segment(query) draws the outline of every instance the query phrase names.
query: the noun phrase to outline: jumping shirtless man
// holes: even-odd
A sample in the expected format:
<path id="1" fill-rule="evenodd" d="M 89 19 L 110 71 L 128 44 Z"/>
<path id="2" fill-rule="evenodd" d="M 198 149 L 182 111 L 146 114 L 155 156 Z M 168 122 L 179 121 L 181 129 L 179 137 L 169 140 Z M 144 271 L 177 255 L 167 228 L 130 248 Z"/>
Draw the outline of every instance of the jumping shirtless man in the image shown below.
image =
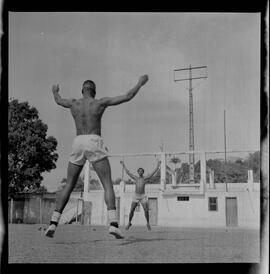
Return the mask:
<path id="1" fill-rule="evenodd" d="M 144 169 L 142 168 L 138 168 L 137 172 L 139 176 L 133 175 L 126 167 L 123 161 L 120 161 L 124 169 L 129 176 L 129 177 L 135 181 L 135 192 L 132 198 L 132 202 L 129 217 L 129 222 L 127 226 L 126 225 L 126 230 L 127 230 L 131 227 L 132 223 L 131 223 L 134 213 L 135 210 L 138 203 L 141 203 L 145 213 L 145 217 L 147 222 L 147 226 L 148 230 L 152 230 L 149 221 L 149 208 L 147 195 L 145 193 L 145 184 L 149 182 L 150 178 L 158 171 L 161 162 L 159 160 L 156 167 L 152 173 L 144 177 L 143 175 L 144 173 Z"/>
<path id="2" fill-rule="evenodd" d="M 86 160 L 89 160 L 98 176 L 104 189 L 105 202 L 107 207 L 110 226 L 109 227 L 109 233 L 113 235 L 117 238 L 124 238 L 119 228 L 116 214 L 115 195 L 111 175 L 111 169 L 101 132 L 101 119 L 104 112 L 107 107 L 121 104 L 129 101 L 137 94 L 140 89 L 148 80 L 148 76 L 144 75 L 139 78 L 138 83 L 130 90 L 125 94 L 114 97 L 104 97 L 100 99 L 95 99 L 96 91 L 96 87 L 94 82 L 90 80 L 86 80 L 83 84 L 82 89 L 83 98 L 79 99 L 64 99 L 59 94 L 59 85 L 53 85 L 52 90 L 55 101 L 57 104 L 65 108 L 69 108 L 74 119 L 76 130 L 76 136 L 73 142 L 72 149 L 69 159 L 67 171 L 67 182 L 57 201 L 55 211 L 53 212 L 49 226 L 45 233 L 46 236 L 53 237 L 63 211 L 69 199 L 71 193 L 74 188 Z"/>

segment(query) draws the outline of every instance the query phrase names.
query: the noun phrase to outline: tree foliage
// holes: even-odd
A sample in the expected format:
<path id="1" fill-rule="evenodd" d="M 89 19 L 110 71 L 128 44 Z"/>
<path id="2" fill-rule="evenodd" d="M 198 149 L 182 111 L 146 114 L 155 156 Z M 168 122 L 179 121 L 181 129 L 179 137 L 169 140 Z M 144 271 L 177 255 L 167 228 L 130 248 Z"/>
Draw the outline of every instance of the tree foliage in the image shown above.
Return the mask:
<path id="1" fill-rule="evenodd" d="M 245 159 L 239 159 L 235 161 L 229 161 L 225 162 L 217 159 L 213 160 L 211 159 L 207 161 L 207 166 L 213 170 L 215 175 L 215 182 L 221 183 L 225 183 L 225 179 L 228 183 L 247 182 L 247 178 L 248 170 L 253 170 L 254 180 L 256 182 L 260 180 L 260 153 L 261 152 L 257 151 L 251 154 Z"/>
<path id="2" fill-rule="evenodd" d="M 215 183 L 232 183 L 247 182 L 248 170 L 253 170 L 254 180 L 257 183 L 260 179 L 260 150 L 250 154 L 246 159 L 228 160 L 225 165 L 224 160 L 218 159 L 210 159 L 206 161 L 207 169 L 206 173 L 207 181 L 209 180 L 209 172 L 210 170 L 214 171 L 214 177 Z M 184 162 L 181 167 L 175 168 L 176 178 L 176 182 L 177 184 L 189 182 L 189 164 Z M 200 179 L 200 161 L 197 161 L 194 165 L 194 175 L 195 183 L 199 183 Z M 172 158 L 169 162 L 175 164 L 179 162 L 177 159 Z M 169 177 L 169 183 L 171 183 L 171 180 L 167 173 L 167 181 Z"/>
<path id="3" fill-rule="evenodd" d="M 102 189 L 102 186 L 99 180 L 94 178 L 91 178 L 90 180 L 89 187 L 88 191 L 93 190 L 98 190 Z M 84 184 L 83 177 L 79 176 L 79 177 L 73 190 L 75 192 L 83 192 L 84 190 Z M 61 180 L 61 184 L 58 188 L 57 191 L 61 191 L 63 189 L 67 182 L 67 180 L 68 179 L 64 178 Z"/>
<path id="4" fill-rule="evenodd" d="M 225 183 L 226 179 L 228 183 L 247 182 L 247 171 L 251 169 L 254 171 L 254 181 L 259 181 L 260 169 L 260 155 L 259 151 L 252 154 L 250 154 L 248 158 L 244 159 L 238 159 L 235 161 L 227 161 L 225 170 L 225 161 L 218 159 L 210 159 L 206 161 L 207 167 L 207 173 L 206 171 L 207 180 L 209 180 L 209 169 L 214 171 L 214 175 L 215 183 Z M 176 176 L 176 182 L 177 184 L 189 182 L 189 163 L 182 163 L 181 167 L 175 168 Z M 194 166 L 194 172 L 195 182 L 199 184 L 200 178 L 200 161 L 197 161 Z M 92 178 L 94 179 L 90 179 L 89 189 L 102 189 L 100 182 L 96 179 Z M 160 184 L 160 170 L 149 180 L 148 184 Z M 74 190 L 75 191 L 83 191 L 83 181 L 80 176 Z M 167 170 L 166 175 L 166 184 L 172 184 L 172 176 Z M 176 164 L 182 162 L 176 157 L 170 160 L 171 163 Z M 113 182 L 114 185 L 119 185 L 122 180 L 121 178 L 116 178 Z M 134 184 L 134 182 L 129 178 L 124 180 L 127 185 Z M 66 182 L 66 177 L 62 181 L 64 185 Z"/>
<path id="5" fill-rule="evenodd" d="M 254 181 L 260 181 L 260 152 L 256 151 L 255 153 L 251 153 L 246 159 L 238 159 L 234 161 L 228 160 L 225 165 L 224 160 L 216 159 L 210 159 L 205 162 L 208 168 L 206 174 L 208 181 L 209 177 L 209 169 L 214 170 L 214 177 L 215 183 L 223 183 L 227 182 L 228 183 L 247 182 L 247 178 L 248 170 L 253 170 L 254 174 Z M 188 183 L 189 179 L 189 163 L 183 163 L 181 167 L 176 169 L 176 178 L 177 184 L 182 183 Z M 200 177 L 200 160 L 194 164 L 194 172 L 195 182 L 199 183 Z"/>
<path id="6" fill-rule="evenodd" d="M 55 168 L 55 164 L 58 158 L 58 154 L 55 151 L 57 146 L 57 142 L 55 138 L 51 136 L 47 137 L 47 125 L 43 123 L 39 117 L 38 110 L 34 107 L 29 106 L 28 102 L 20 102 L 16 99 L 12 99 L 9 103 L 8 110 L 8 182 L 11 193 L 23 191 L 25 187 L 38 190 L 43 179 L 41 175 L 44 171 L 49 171 Z M 41 191 L 45 191 L 43 187 Z"/>
<path id="7" fill-rule="evenodd" d="M 247 168 L 253 170 L 254 174 L 254 179 L 255 181 L 259 181 L 260 179 L 260 151 L 256 151 L 255 153 L 250 153 L 249 156 L 243 163 Z"/>
<path id="8" fill-rule="evenodd" d="M 173 163 L 175 167 L 176 170 L 176 164 L 177 164 L 181 162 L 180 158 L 179 158 L 175 156 L 171 158 L 169 162 Z"/>

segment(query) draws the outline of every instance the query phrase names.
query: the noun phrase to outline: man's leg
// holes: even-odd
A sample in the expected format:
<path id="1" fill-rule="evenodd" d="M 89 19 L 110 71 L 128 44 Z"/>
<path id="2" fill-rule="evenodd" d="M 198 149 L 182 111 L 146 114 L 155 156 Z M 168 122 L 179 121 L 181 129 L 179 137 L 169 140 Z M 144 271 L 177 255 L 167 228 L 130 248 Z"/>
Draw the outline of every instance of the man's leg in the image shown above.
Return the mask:
<path id="1" fill-rule="evenodd" d="M 149 221 L 149 208 L 148 201 L 144 202 L 141 203 L 143 207 L 145 213 L 145 217 L 147 222 L 147 226 L 148 230 L 151 230 L 151 227 Z"/>
<path id="2" fill-rule="evenodd" d="M 67 177 L 67 182 L 60 194 L 57 201 L 56 207 L 56 211 L 62 213 L 69 199 L 70 195 L 74 188 L 77 182 L 79 176 L 83 167 L 83 166 L 76 165 L 69 162 L 68 164 Z"/>
<path id="3" fill-rule="evenodd" d="M 106 157 L 94 163 L 92 163 L 93 167 L 99 178 L 101 182 L 104 189 L 104 193 L 105 203 L 106 203 L 109 217 L 110 225 L 109 232 L 117 238 L 124 238 L 121 232 L 118 227 L 118 221 L 116 217 L 115 192 L 114 194 L 114 192 L 113 185 L 111 177 L 111 169 L 109 161 L 107 157 Z"/>
<path id="4" fill-rule="evenodd" d="M 60 194 L 57 200 L 55 211 L 54 211 L 50 222 L 50 226 L 49 227 L 45 233 L 45 236 L 52 237 L 54 236 L 54 234 L 62 213 L 69 199 L 71 193 L 75 186 L 83 166 L 79 166 L 71 163 L 69 161 L 68 165 L 67 174 L 67 182 Z"/>
<path id="5" fill-rule="evenodd" d="M 137 202 L 132 201 L 130 212 L 129 217 L 129 222 L 126 227 L 126 231 L 127 230 L 131 227 L 132 223 L 131 222 L 134 215 L 135 210 L 137 206 Z"/>

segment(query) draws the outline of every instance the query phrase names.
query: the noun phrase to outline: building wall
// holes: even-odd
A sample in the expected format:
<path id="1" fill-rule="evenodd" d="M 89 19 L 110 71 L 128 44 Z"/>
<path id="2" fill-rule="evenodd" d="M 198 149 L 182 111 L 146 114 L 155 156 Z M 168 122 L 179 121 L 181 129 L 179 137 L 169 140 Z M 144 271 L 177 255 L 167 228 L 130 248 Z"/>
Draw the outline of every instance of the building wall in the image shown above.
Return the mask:
<path id="1" fill-rule="evenodd" d="M 247 228 L 259 228 L 260 222 L 260 187 L 258 182 L 250 189 L 247 183 L 240 183 L 238 184 L 228 184 L 228 191 L 226 192 L 225 184 L 215 184 L 215 189 L 210 189 L 208 184 L 204 194 L 189 194 L 189 201 L 178 201 L 176 196 L 181 196 L 181 189 L 178 193 L 166 196 L 163 196 L 159 189 L 159 185 L 146 185 L 146 193 L 149 198 L 157 198 L 158 204 L 158 216 L 157 218 L 159 226 L 194 227 L 226 227 L 226 197 L 237 197 L 237 205 L 238 227 Z M 104 194 L 103 190 L 98 190 L 85 193 L 84 199 L 92 202 L 92 209 L 91 224 L 100 225 L 107 225 L 107 211 L 104 199 Z M 128 222 L 128 218 L 134 190 L 134 185 L 126 185 L 124 190 L 118 185 L 114 186 L 116 197 L 120 197 L 120 224 L 125 226 Z M 146 224 L 143 208 L 140 205 L 139 211 L 135 211 L 134 216 L 132 221 L 133 225 L 141 226 Z M 218 207 L 217 211 L 208 211 L 208 197 L 217 197 Z"/>
<path id="2" fill-rule="evenodd" d="M 9 209 L 8 213 L 9 217 L 9 222 L 16 223 L 28 223 L 26 224 L 42 223 L 43 221 L 43 213 L 48 210 L 48 203 L 50 203 L 51 199 L 47 197 L 43 201 L 42 195 L 36 194 L 23 194 L 15 196 L 14 199 L 9 201 Z M 54 197 L 53 199 L 52 197 L 53 202 L 55 201 Z M 12 204 L 13 208 L 11 210 L 11 206 Z M 12 215 L 12 221 L 11 218 L 11 213 Z"/>
<path id="3" fill-rule="evenodd" d="M 55 208 L 55 198 L 44 197 L 42 201 L 42 223 L 45 224 L 49 224 L 52 214 Z"/>
<path id="4" fill-rule="evenodd" d="M 50 221 L 51 216 L 55 208 L 56 199 L 58 194 L 56 193 L 37 194 L 33 193 L 26 193 L 22 194 L 19 194 L 14 197 L 12 201 L 10 200 L 8 204 L 8 218 L 10 223 L 20 223 L 33 224 L 37 223 L 48 224 Z M 71 209 L 75 209 L 72 211 L 76 211 L 78 200 L 81 196 L 81 192 L 73 192 L 70 197 L 70 199 L 65 208 L 61 217 L 60 222 L 65 222 L 65 212 L 67 212 Z M 11 210 L 11 204 L 13 208 Z M 11 213 L 12 215 L 12 221 L 11 218 Z"/>
<path id="5" fill-rule="evenodd" d="M 215 188 L 210 188 L 207 183 L 204 195 L 193 190 L 189 191 L 198 194 L 189 194 L 189 201 L 178 201 L 177 197 L 183 193 L 183 188 L 171 195 L 164 196 L 159 189 L 160 185 L 146 185 L 146 193 L 149 198 L 157 198 L 158 207 L 157 216 L 157 225 L 162 226 L 191 227 L 226 227 L 226 197 L 237 197 L 237 207 L 238 227 L 247 228 L 259 228 L 260 224 L 260 184 L 255 182 L 252 186 L 247 183 L 239 183 L 237 184 L 228 184 L 228 192 L 224 184 L 215 184 Z M 13 223 L 39 223 L 48 224 L 55 206 L 57 194 L 50 194 L 42 195 L 29 194 L 23 195 L 13 200 Z M 86 217 L 90 219 L 86 224 L 97 225 L 108 225 L 107 209 L 104 200 L 104 190 L 90 190 L 90 192 L 84 194 L 84 200 L 91 202 L 90 213 Z M 119 220 L 121 225 L 126 225 L 128 222 L 129 213 L 135 186 L 133 185 L 114 185 L 116 197 L 120 200 L 120 208 L 117 209 L 120 216 Z M 78 214 L 82 213 L 82 203 L 78 203 L 78 199 L 81 199 L 81 193 L 72 193 L 69 201 L 61 217 L 60 223 L 66 223 L 66 219 L 71 220 L 78 208 Z M 144 226 L 146 223 L 143 208 L 139 205 L 139 211 L 135 211 L 134 216 L 132 221 L 133 225 Z M 218 211 L 208 211 L 208 197 L 217 197 L 218 203 Z M 165 187 L 170 190 L 170 184 Z M 11 211 L 9 207 L 9 220 Z"/>
<path id="6" fill-rule="evenodd" d="M 93 225 L 105 225 L 107 221 L 107 209 L 104 200 L 104 191 L 102 190 L 92 190 L 88 193 L 89 194 L 84 196 L 84 201 L 88 201 L 92 203 L 91 221 L 89 222 Z"/>
<path id="7" fill-rule="evenodd" d="M 159 199 L 159 225 L 178 226 L 182 227 L 203 226 L 210 226 L 209 221 L 213 221 L 215 217 L 216 221 L 220 219 L 219 212 L 215 213 L 209 218 L 208 214 L 207 203 L 206 204 L 207 199 L 202 195 L 193 195 L 189 196 L 189 201 L 177 201 L 177 194 L 169 197 Z"/>
<path id="8" fill-rule="evenodd" d="M 128 223 L 129 219 L 130 207 L 131 207 L 133 192 L 134 194 L 134 187 L 133 185 L 132 189 L 128 189 L 128 190 L 123 197 L 120 198 L 120 205 L 124 206 L 123 211 L 124 217 L 123 224 L 125 225 Z M 143 208 L 140 204 L 136 211 L 135 209 L 134 215 L 132 220 L 132 224 L 140 226 L 144 226 L 146 225 L 146 221 Z M 146 190 L 146 195 L 147 193 L 148 198 L 158 198 L 160 192 L 151 190 L 153 191 Z M 122 204 L 121 202 L 122 199 Z"/>
<path id="9" fill-rule="evenodd" d="M 260 204 L 259 206 L 260 196 L 258 191 L 254 191 L 251 193 L 245 189 L 240 190 L 230 190 L 227 192 L 215 190 L 208 191 L 203 195 L 189 195 L 189 201 L 177 201 L 177 196 L 168 197 L 163 200 L 162 196 L 159 200 L 159 225 L 164 225 L 186 227 L 226 227 L 226 197 L 236 197 L 237 201 L 237 206 L 238 226 L 242 227 L 259 228 L 260 222 Z M 209 204 L 208 197 L 217 197 L 217 211 L 209 211 Z"/>

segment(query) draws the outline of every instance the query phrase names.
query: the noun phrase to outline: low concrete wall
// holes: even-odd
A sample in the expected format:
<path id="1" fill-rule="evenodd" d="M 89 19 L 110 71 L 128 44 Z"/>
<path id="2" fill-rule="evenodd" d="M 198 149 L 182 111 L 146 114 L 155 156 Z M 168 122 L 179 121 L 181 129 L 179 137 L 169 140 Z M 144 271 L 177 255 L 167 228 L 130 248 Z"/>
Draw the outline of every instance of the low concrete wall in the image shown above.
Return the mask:
<path id="1" fill-rule="evenodd" d="M 31 193 L 16 194 L 13 199 L 8 201 L 8 219 L 9 223 L 14 223 L 37 224 L 49 224 L 51 216 L 55 208 L 56 198 L 57 200 L 58 193 L 35 194 Z M 80 193 L 74 192 L 71 196 L 69 201 L 64 210 L 62 216 L 65 220 L 65 212 L 69 210 L 70 208 L 74 208 L 75 215 L 78 207 L 78 214 L 81 214 L 82 210 L 82 202 L 79 207 L 77 204 L 80 197 Z M 81 220 L 80 216 L 77 221 Z M 65 221 L 68 222 L 68 220 Z"/>
<path id="2" fill-rule="evenodd" d="M 16 195 L 13 199 L 9 201 L 9 206 L 8 219 L 10 223 L 24 223 L 28 224 L 43 223 L 48 223 L 52 213 L 53 212 L 57 194 L 48 194 L 50 195 L 42 194 L 33 194 L 27 193 L 25 194 L 20 194 Z"/>

